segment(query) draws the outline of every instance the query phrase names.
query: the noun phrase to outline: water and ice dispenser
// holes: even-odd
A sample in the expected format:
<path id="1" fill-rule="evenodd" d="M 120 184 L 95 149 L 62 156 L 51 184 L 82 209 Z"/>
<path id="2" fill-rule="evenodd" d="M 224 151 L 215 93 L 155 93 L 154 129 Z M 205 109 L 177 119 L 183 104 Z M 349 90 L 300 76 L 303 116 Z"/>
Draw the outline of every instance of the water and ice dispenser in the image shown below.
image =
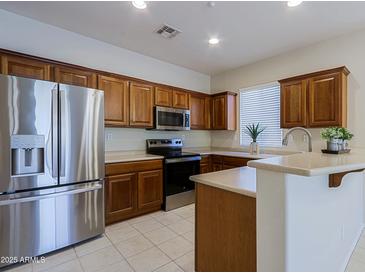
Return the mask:
<path id="1" fill-rule="evenodd" d="M 45 141 L 45 137 L 42 135 L 12 135 L 11 138 L 12 176 L 27 176 L 44 173 L 44 163 Z"/>

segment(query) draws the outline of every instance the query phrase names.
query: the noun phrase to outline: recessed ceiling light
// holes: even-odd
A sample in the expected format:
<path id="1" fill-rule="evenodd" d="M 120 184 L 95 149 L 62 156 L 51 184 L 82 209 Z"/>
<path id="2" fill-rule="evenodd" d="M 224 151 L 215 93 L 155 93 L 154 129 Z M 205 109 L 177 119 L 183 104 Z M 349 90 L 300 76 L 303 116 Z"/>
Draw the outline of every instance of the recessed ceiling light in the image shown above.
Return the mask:
<path id="1" fill-rule="evenodd" d="M 208 42 L 210 43 L 208 44 L 215 45 L 219 43 L 219 39 L 217 38 L 211 38 L 211 40 L 210 38 Z"/>
<path id="2" fill-rule="evenodd" d="M 137 0 L 136 1 L 132 1 L 133 6 L 138 9 L 144 9 L 148 6 L 147 5 L 145 1 Z"/>
<path id="3" fill-rule="evenodd" d="M 287 2 L 288 7 L 295 7 L 301 4 L 303 1 L 297 0 L 291 0 Z"/>

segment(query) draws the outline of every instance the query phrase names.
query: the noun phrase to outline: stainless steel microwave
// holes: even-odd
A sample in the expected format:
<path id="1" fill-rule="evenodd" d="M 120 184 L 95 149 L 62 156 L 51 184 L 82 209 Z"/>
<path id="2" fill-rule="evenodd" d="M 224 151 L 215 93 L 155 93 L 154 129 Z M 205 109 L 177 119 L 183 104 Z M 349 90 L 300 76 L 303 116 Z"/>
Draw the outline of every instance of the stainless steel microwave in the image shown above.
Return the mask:
<path id="1" fill-rule="evenodd" d="M 190 130 L 190 110 L 179 109 L 173 108 L 161 107 L 157 106 L 155 109 L 154 122 L 154 128 L 157 130 Z"/>

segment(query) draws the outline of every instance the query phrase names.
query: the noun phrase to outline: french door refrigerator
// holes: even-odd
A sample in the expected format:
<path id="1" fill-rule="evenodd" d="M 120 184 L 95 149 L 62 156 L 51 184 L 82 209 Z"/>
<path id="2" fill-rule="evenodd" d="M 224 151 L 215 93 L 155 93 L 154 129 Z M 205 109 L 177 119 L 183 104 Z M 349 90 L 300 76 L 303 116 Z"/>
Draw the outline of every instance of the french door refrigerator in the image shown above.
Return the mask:
<path id="1" fill-rule="evenodd" d="M 104 171 L 104 101 L 103 92 L 98 90 L 11 76 L 0 75 L 0 255 L 1 260 L 0 267 L 23 260 L 29 256 L 37 256 L 104 233 L 104 206 L 103 193 Z"/>

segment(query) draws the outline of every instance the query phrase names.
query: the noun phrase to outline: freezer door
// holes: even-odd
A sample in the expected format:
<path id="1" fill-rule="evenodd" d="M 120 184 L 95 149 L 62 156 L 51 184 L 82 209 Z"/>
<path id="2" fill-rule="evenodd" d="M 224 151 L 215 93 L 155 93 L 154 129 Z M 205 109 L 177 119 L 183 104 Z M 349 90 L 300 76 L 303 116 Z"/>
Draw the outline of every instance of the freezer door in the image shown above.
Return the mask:
<path id="1" fill-rule="evenodd" d="M 59 146 L 60 158 L 59 172 L 60 178 L 60 184 L 66 184 L 96 180 L 104 178 L 104 96 L 103 91 L 67 85 L 59 85 L 60 105 L 60 148 Z"/>
<path id="2" fill-rule="evenodd" d="M 0 259 L 0 267 L 2 267 L 15 262 L 23 257 L 38 256 L 84 240 L 102 234 L 104 231 L 103 180 L 99 182 L 80 184 L 20 193 L 0 196 Z"/>
<path id="3" fill-rule="evenodd" d="M 0 192 L 13 192 L 17 190 L 23 190 L 40 187 L 50 186 L 58 184 L 57 172 L 57 108 L 58 84 L 50 82 L 12 76 L 0 75 Z"/>

